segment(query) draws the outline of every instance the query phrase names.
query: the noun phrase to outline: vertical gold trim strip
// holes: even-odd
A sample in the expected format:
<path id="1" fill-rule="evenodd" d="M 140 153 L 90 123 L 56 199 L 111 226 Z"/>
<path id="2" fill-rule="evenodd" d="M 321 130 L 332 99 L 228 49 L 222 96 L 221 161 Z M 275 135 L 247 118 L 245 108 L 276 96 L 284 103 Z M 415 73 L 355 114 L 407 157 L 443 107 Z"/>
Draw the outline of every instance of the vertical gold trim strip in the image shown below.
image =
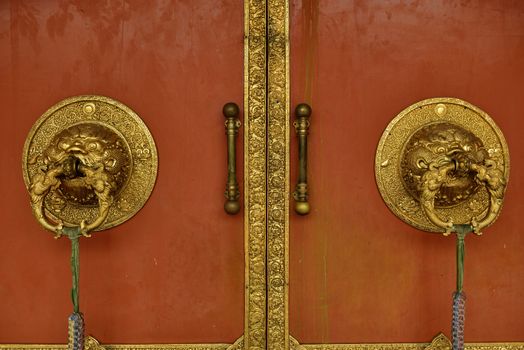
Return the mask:
<path id="1" fill-rule="evenodd" d="M 290 16 L 289 9 L 289 0 L 285 0 L 285 5 L 286 11 L 285 15 L 286 47 L 286 55 L 285 59 L 286 63 L 286 112 L 285 121 L 286 129 L 285 133 L 286 137 L 286 158 L 285 181 L 285 276 L 286 280 L 285 297 L 285 343 L 286 345 L 285 350 L 289 350 L 290 339 L 289 328 L 289 310 L 288 306 L 289 296 L 289 240 L 290 228 L 289 221 L 290 187 L 290 101 L 291 98 L 290 93 L 290 44 L 289 21 Z"/>
<path id="2" fill-rule="evenodd" d="M 261 350 L 266 348 L 266 218 L 266 46 L 266 0 L 244 0 L 244 22 L 245 28 L 244 43 L 244 172 L 245 244 L 245 312 L 244 349 Z"/>
<path id="3" fill-rule="evenodd" d="M 267 247 L 268 295 L 268 322 L 267 335 L 268 349 L 273 350 L 289 350 L 288 299 L 288 277 L 289 195 L 289 27 L 288 23 L 289 7 L 289 0 L 268 0 L 268 128 L 268 168 L 267 172 L 268 180 L 268 243 Z"/>
<path id="4" fill-rule="evenodd" d="M 289 22 L 289 0 L 285 0 L 285 56 L 286 70 L 285 68 L 286 79 L 285 102 L 286 100 L 285 129 L 285 141 L 286 149 L 285 153 L 286 157 L 285 180 L 285 230 L 284 234 L 285 240 L 285 282 L 286 280 L 284 297 L 285 307 L 285 350 L 289 350 L 290 339 L 289 328 L 289 311 L 288 307 L 289 293 L 289 222 L 290 184 L 290 97 L 290 45 Z"/>

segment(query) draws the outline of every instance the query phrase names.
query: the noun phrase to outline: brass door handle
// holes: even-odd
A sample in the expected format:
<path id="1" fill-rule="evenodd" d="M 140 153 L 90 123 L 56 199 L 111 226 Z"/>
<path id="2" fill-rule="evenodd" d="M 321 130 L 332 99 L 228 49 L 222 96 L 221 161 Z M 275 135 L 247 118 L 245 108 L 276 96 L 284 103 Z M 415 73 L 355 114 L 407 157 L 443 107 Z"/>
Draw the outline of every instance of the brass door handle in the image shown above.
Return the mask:
<path id="1" fill-rule="evenodd" d="M 228 170 L 226 188 L 225 193 L 226 201 L 224 205 L 224 209 L 226 213 L 232 215 L 237 214 L 240 210 L 240 205 L 239 201 L 240 193 L 236 175 L 236 140 L 241 123 L 238 117 L 239 113 L 239 109 L 238 105 L 232 102 L 224 104 L 223 113 L 226 119 L 225 124 L 225 131 L 227 138 L 227 154 L 228 164 L 227 168 Z"/>
<path id="2" fill-rule="evenodd" d="M 310 121 L 309 120 L 312 112 L 311 108 L 308 104 L 302 103 L 296 106 L 295 112 L 296 118 L 293 124 L 298 138 L 299 150 L 299 155 L 298 178 L 296 188 L 293 194 L 295 201 L 295 210 L 298 215 L 307 215 L 311 209 L 308 200 L 307 169 L 307 136 L 309 132 Z"/>

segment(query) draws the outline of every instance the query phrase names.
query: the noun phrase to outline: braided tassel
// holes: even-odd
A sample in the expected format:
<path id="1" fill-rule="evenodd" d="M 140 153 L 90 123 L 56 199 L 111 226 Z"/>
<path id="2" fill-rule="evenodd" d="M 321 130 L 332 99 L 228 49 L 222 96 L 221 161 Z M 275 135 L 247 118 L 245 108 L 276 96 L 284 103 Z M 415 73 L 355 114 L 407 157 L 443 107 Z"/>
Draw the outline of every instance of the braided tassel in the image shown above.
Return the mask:
<path id="1" fill-rule="evenodd" d="M 464 292 L 454 292 L 453 295 L 453 301 L 452 324 L 452 350 L 464 350 L 464 338 L 465 316 L 465 310 L 466 296 Z"/>
<path id="2" fill-rule="evenodd" d="M 73 312 L 69 317 L 68 321 L 69 327 L 68 338 L 68 350 L 84 350 L 84 322 L 83 318 L 82 313 Z"/>
<path id="3" fill-rule="evenodd" d="M 465 315 L 465 310 L 466 296 L 463 291 L 464 269 L 465 245 L 465 238 L 467 234 L 473 232 L 473 227 L 470 225 L 463 224 L 461 225 L 456 225 L 453 227 L 457 237 L 456 251 L 457 267 L 457 288 L 453 295 L 452 320 L 452 350 L 464 350 L 464 337 Z"/>

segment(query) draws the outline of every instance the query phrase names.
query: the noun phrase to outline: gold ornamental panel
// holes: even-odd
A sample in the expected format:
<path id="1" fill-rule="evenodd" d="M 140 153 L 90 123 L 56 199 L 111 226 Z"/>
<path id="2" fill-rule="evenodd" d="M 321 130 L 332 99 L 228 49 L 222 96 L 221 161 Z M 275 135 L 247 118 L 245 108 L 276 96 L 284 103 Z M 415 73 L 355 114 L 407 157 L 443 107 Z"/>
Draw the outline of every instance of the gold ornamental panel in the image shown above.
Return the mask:
<path id="1" fill-rule="evenodd" d="M 454 225 L 469 224 L 477 232 L 493 223 L 500 213 L 504 194 L 509 175 L 509 154 L 508 147 L 501 131 L 487 113 L 467 102 L 454 98 L 432 98 L 416 103 L 399 113 L 389 124 L 381 137 L 376 154 L 375 167 L 377 185 L 384 200 L 393 213 L 407 223 L 422 230 L 432 232 L 450 232 Z"/>
<path id="2" fill-rule="evenodd" d="M 80 226 L 84 235 L 91 231 L 100 231 L 117 225 L 129 219 L 140 210 L 150 196 L 156 180 L 158 159 L 155 143 L 147 127 L 135 112 L 120 102 L 101 96 L 88 95 L 68 98 L 58 103 L 45 112 L 33 126 L 25 142 L 23 153 L 23 177 L 31 196 L 31 202 L 36 219 L 47 229 L 53 231 L 58 235 L 62 235 L 62 227 L 71 227 Z"/>

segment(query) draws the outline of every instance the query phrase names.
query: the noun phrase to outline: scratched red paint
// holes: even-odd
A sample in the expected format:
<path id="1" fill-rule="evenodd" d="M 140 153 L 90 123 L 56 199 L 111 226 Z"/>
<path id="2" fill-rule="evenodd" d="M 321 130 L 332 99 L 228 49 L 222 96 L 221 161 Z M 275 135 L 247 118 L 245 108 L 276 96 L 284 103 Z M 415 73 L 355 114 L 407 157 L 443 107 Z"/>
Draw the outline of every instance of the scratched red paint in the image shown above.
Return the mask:
<path id="1" fill-rule="evenodd" d="M 243 213 L 231 218 L 223 210 L 226 175 L 226 144 L 222 106 L 231 100 L 243 104 L 243 6 L 237 1 L 85 1 L 0 1 L 0 103 L 2 107 L 0 148 L 2 155 L 0 220 L 2 224 L 0 267 L 0 343 L 65 343 L 67 339 L 67 318 L 72 309 L 70 298 L 69 242 L 64 239 L 57 241 L 39 227 L 32 215 L 22 178 L 20 161 L 24 141 L 32 125 L 45 110 L 65 97 L 90 93 L 110 96 L 129 106 L 143 118 L 155 138 L 159 154 L 159 173 L 155 190 L 143 210 L 122 226 L 81 241 L 81 308 L 85 314 L 87 331 L 104 343 L 185 343 L 232 342 L 243 334 L 244 295 Z M 239 154 L 238 174 L 241 181 L 243 164 Z"/>
<path id="2" fill-rule="evenodd" d="M 524 210 L 524 190 L 519 183 L 524 176 L 524 152 L 522 106 L 524 99 L 524 3 L 516 1 L 400 1 L 291 0 L 291 82 L 292 106 L 304 101 L 310 102 L 313 108 L 309 140 L 310 216 L 300 217 L 291 212 L 290 255 L 290 333 L 302 343 L 399 342 L 428 342 L 441 330 L 450 337 L 451 317 L 451 294 L 455 286 L 454 239 L 417 231 L 397 219 L 383 203 L 374 181 L 374 161 L 376 146 L 385 127 L 398 112 L 415 102 L 429 97 L 455 96 L 475 104 L 490 114 L 503 131 L 508 141 L 512 160 L 511 178 L 502 215 L 483 237 L 468 237 L 464 288 L 468 297 L 466 316 L 466 341 L 524 341 L 524 257 L 521 252 L 524 242 L 519 221 Z M 294 187 L 296 176 L 296 139 L 292 131 L 291 180 Z"/>

